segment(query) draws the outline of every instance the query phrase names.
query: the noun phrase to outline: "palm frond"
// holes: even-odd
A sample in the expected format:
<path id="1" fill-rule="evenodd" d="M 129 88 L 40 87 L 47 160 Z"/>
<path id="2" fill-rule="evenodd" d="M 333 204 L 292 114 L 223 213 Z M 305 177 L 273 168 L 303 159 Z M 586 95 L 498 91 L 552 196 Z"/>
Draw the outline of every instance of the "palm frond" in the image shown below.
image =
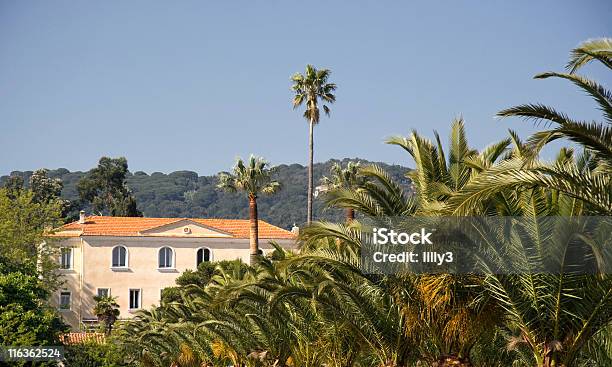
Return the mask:
<path id="1" fill-rule="evenodd" d="M 582 43 L 576 48 L 572 50 L 570 59 L 566 67 L 570 73 L 574 73 L 579 69 L 588 63 L 594 60 L 597 60 L 612 70 L 612 38 L 600 38 L 586 41 Z"/>
<path id="2" fill-rule="evenodd" d="M 612 125 L 612 93 L 599 84 L 586 78 L 573 74 L 558 73 L 552 72 L 547 72 L 535 76 L 536 79 L 544 79 L 552 77 L 562 78 L 570 81 L 586 92 L 589 95 L 598 103 L 599 107 L 604 114 L 606 120 Z"/>

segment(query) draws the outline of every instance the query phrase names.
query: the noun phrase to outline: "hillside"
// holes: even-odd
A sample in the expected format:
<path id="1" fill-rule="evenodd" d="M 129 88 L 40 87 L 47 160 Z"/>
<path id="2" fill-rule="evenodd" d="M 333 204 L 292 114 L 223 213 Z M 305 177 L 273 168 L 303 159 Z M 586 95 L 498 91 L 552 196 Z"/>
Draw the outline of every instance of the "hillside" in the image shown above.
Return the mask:
<path id="1" fill-rule="evenodd" d="M 230 218 L 248 218 L 247 199 L 241 194 L 227 194 L 216 189 L 217 176 L 200 176 L 194 171 L 178 171 L 167 174 L 155 172 L 150 175 L 139 170 L 128 175 L 127 184 L 133 192 L 138 204 L 138 208 L 148 217 L 207 217 Z M 278 226 L 289 229 L 295 223 L 300 224 L 306 220 L 306 195 L 307 178 L 306 167 L 299 164 L 283 165 L 277 166 L 277 179 L 283 184 L 283 188 L 278 194 L 271 196 L 262 195 L 258 201 L 260 218 Z M 63 168 L 49 171 L 49 176 L 61 178 L 64 184 L 62 197 L 72 201 L 78 201 L 76 186 L 79 179 L 84 176 L 85 172 L 71 172 Z M 363 165 L 371 163 L 379 164 L 396 180 L 404 185 L 408 191 L 410 181 L 404 177 L 408 168 L 397 165 L 393 165 L 357 159 L 351 159 L 360 161 Z M 344 214 L 338 210 L 324 210 L 320 199 L 315 199 L 314 212 L 316 219 L 340 220 Z M 322 163 L 316 163 L 314 167 L 315 187 L 323 175 L 328 175 L 331 165 L 339 160 L 332 160 Z M 10 174 L 23 176 L 25 182 L 29 181 L 32 171 L 15 171 Z M 8 176 L 1 176 L 0 185 L 2 185 Z M 350 159 L 343 159 L 345 163 Z"/>

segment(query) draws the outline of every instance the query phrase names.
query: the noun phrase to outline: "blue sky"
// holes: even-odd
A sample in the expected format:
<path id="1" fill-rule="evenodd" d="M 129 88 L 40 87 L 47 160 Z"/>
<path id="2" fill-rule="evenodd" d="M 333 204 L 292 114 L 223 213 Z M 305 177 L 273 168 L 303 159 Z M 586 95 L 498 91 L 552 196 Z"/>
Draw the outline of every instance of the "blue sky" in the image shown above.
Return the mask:
<path id="1" fill-rule="evenodd" d="M 412 165 L 404 151 L 382 143 L 386 137 L 418 130 L 430 136 L 435 128 L 445 137 L 454 116 L 464 116 L 471 144 L 478 149 L 505 136 L 509 127 L 525 136 L 534 130 L 531 124 L 515 120 L 496 120 L 493 115 L 500 109 L 524 102 L 544 102 L 583 120 L 600 117 L 592 102 L 567 82 L 552 80 L 538 81 L 531 78 L 537 72 L 563 69 L 569 50 L 588 38 L 612 36 L 612 2 L 608 1 L 395 1 L 318 1 L 304 2 L 276 1 L 0 1 L 0 174 L 43 167 L 85 170 L 95 166 L 100 156 L 127 156 L 131 171 L 164 172 L 185 169 L 208 175 L 230 167 L 236 156 L 262 155 L 275 164 L 307 161 L 307 124 L 291 106 L 290 76 L 308 63 L 332 69 L 332 80 L 339 85 L 331 117 L 323 119 L 315 132 L 315 161 L 351 157 Z M 601 67 L 591 66 L 582 71 L 610 88 L 612 79 Z"/>

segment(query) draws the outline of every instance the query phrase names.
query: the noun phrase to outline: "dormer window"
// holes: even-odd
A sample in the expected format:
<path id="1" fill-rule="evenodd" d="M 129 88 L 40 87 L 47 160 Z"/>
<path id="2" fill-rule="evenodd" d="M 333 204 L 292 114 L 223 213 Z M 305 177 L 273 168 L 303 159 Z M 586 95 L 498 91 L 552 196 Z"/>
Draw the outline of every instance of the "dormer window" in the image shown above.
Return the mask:
<path id="1" fill-rule="evenodd" d="M 161 269 L 169 269 L 174 268 L 174 252 L 172 248 L 165 246 L 167 247 L 163 247 L 159 250 L 158 257 L 158 267 Z"/>
<path id="2" fill-rule="evenodd" d="M 114 268 L 127 268 L 128 264 L 127 260 L 128 258 L 127 249 L 125 246 L 119 245 L 121 246 L 115 246 L 112 251 L 112 262 L 111 266 Z"/>

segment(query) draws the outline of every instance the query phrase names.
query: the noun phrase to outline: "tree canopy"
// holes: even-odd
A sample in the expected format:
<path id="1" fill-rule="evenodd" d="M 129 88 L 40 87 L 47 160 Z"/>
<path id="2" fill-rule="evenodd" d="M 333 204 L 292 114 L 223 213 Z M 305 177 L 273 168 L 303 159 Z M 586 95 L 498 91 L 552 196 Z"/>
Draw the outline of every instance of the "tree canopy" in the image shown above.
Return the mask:
<path id="1" fill-rule="evenodd" d="M 140 171 L 132 172 L 127 171 L 125 178 L 126 184 L 130 189 L 139 209 L 148 217 L 185 217 L 248 218 L 248 207 L 243 202 L 242 194 L 225 192 L 217 190 L 218 176 L 201 176 L 191 171 L 179 171 L 166 174 L 158 172 L 149 174 Z M 276 179 L 283 184 L 283 189 L 274 195 L 263 195 L 257 200 L 261 219 L 286 229 L 291 229 L 294 223 L 300 226 L 306 221 L 306 214 L 300 209 L 306 207 L 306 195 L 307 179 L 304 174 L 304 166 L 297 164 L 281 164 L 276 167 Z M 359 161 L 363 166 L 375 163 L 384 169 L 408 193 L 410 189 L 410 180 L 405 177 L 408 167 L 393 165 L 356 158 L 352 159 L 345 158 L 341 160 L 333 160 L 314 164 L 315 182 L 320 182 L 323 176 L 328 175 L 332 166 L 337 163 L 345 166 L 351 161 Z M 61 168 L 48 171 L 48 177 L 61 179 L 63 183 L 62 198 L 72 203 L 72 209 L 83 209 L 89 213 L 95 213 L 90 203 L 79 203 L 78 182 L 88 174 L 84 172 L 72 172 Z M 319 196 L 314 200 L 315 218 L 327 220 L 342 220 L 344 216 L 342 210 L 326 207 L 323 201 L 323 196 Z M 9 175 L 0 177 L 0 186 L 14 180 L 21 179 L 28 183 L 33 171 L 14 171 Z M 74 212 L 70 219 L 74 220 Z"/>
<path id="2" fill-rule="evenodd" d="M 91 204 L 93 211 L 102 214 L 114 216 L 142 216 L 142 212 L 137 209 L 136 201 L 126 183 L 126 176 L 128 172 L 128 168 L 127 159 L 123 157 L 117 158 L 102 157 L 99 162 L 97 167 L 89 171 L 86 176 L 79 181 L 77 187 L 80 199 L 86 203 Z"/>
<path id="3" fill-rule="evenodd" d="M 67 329 L 55 309 L 49 306 L 48 301 L 50 296 L 60 282 L 55 271 L 57 267 L 56 250 L 50 245 L 51 240 L 45 237 L 49 228 L 53 228 L 60 223 L 61 207 L 59 201 L 52 199 L 47 202 L 36 197 L 34 192 L 24 189 L 17 190 L 0 188 L 0 345 L 30 346 L 57 345 L 58 335 Z"/>

